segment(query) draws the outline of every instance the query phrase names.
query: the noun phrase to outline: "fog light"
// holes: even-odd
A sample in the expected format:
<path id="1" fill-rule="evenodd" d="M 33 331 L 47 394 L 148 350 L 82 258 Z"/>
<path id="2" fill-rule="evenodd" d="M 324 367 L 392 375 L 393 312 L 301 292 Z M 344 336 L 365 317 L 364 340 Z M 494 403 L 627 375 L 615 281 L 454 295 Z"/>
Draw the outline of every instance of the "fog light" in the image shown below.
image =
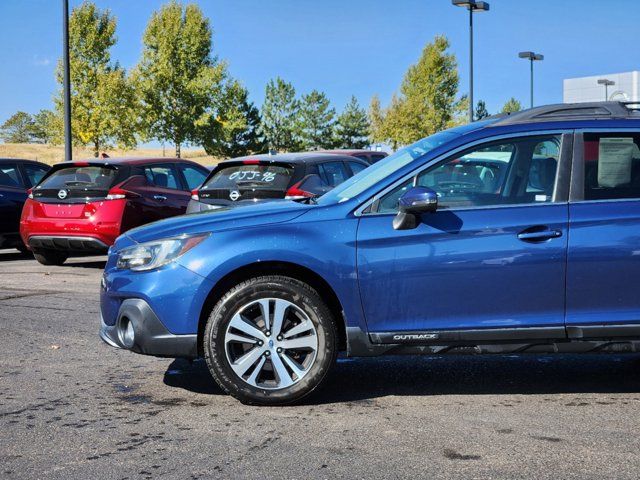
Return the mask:
<path id="1" fill-rule="evenodd" d="M 135 340 L 135 333 L 134 329 L 133 324 L 127 317 L 121 317 L 119 324 L 118 334 L 121 342 L 125 348 L 130 349 L 133 347 Z"/>

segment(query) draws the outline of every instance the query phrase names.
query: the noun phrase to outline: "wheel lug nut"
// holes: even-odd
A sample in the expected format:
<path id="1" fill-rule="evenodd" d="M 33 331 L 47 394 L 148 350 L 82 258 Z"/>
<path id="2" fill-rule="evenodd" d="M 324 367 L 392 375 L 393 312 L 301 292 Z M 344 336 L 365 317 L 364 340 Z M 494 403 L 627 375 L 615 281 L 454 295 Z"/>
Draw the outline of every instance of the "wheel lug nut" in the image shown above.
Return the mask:
<path id="1" fill-rule="evenodd" d="M 278 341 L 282 341 L 283 338 L 282 335 L 279 335 L 277 338 Z"/>
<path id="2" fill-rule="evenodd" d="M 280 348 L 277 348 L 277 352 L 280 353 L 282 352 L 282 348 L 278 347 Z"/>
<path id="3" fill-rule="evenodd" d="M 264 351 L 265 356 L 270 356 L 270 351 L 266 351 L 265 353 Z"/>
<path id="4" fill-rule="evenodd" d="M 263 342 L 262 341 L 258 341 L 258 346 L 262 346 L 263 344 Z"/>
<path id="5" fill-rule="evenodd" d="M 270 337 L 270 331 L 266 331 L 265 335 L 268 337 L 269 335 Z"/>

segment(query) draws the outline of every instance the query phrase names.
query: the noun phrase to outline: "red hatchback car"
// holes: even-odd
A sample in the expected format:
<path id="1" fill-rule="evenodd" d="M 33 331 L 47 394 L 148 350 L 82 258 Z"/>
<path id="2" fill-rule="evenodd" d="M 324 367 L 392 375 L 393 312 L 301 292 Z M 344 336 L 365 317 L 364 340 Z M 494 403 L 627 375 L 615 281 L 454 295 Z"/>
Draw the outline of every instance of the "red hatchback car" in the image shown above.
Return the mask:
<path id="1" fill-rule="evenodd" d="M 104 254 L 119 235 L 129 229 L 153 221 L 185 213 L 190 197 L 190 192 L 204 181 L 209 172 L 205 167 L 187 160 L 158 158 L 130 159 L 109 159 L 62 163 L 54 166 L 31 191 L 23 209 L 20 224 L 21 238 L 40 263 L 47 265 L 60 265 L 71 255 Z"/>

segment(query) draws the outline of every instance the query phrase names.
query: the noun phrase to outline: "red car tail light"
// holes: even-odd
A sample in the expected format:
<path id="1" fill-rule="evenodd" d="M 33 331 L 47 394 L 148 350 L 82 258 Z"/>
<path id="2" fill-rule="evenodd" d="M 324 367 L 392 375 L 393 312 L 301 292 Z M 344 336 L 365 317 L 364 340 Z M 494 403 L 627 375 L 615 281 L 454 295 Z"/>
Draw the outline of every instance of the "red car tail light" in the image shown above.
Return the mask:
<path id="1" fill-rule="evenodd" d="M 312 197 L 316 195 L 300 188 L 303 181 L 300 181 L 288 189 L 285 194 L 285 199 L 294 200 L 299 200 Z"/>
<path id="2" fill-rule="evenodd" d="M 140 195 L 136 193 L 120 188 L 117 186 L 110 189 L 105 199 L 108 200 L 127 199 L 140 197 Z"/>
<path id="3" fill-rule="evenodd" d="M 193 189 L 191 192 L 191 199 L 195 201 L 199 201 L 199 193 L 198 189 Z"/>

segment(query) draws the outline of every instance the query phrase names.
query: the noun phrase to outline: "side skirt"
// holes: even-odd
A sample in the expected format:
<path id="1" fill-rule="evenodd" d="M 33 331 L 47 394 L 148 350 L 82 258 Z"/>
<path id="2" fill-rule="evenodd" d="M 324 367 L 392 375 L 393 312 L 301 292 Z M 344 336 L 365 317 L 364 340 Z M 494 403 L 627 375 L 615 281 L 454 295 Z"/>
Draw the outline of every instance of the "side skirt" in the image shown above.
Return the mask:
<path id="1" fill-rule="evenodd" d="M 600 331 L 595 327 L 590 327 L 589 336 L 567 336 L 564 328 L 499 329 L 431 332 L 366 333 L 358 327 L 347 327 L 347 354 L 351 357 L 407 354 L 412 355 L 479 354 L 521 354 L 582 353 L 640 353 L 640 335 L 635 335 L 636 331 L 631 329 L 614 330 L 609 325 Z M 446 337 L 440 336 L 446 333 Z"/>

